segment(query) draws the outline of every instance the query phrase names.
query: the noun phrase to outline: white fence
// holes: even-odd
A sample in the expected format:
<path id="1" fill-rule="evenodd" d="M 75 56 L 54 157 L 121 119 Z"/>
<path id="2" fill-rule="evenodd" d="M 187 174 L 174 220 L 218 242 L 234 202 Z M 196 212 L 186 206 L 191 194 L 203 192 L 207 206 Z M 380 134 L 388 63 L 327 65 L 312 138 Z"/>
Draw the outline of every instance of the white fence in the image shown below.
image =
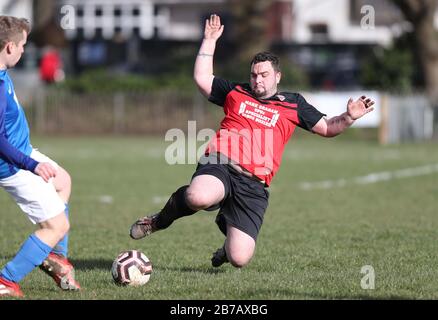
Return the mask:
<path id="1" fill-rule="evenodd" d="M 22 103 L 26 109 L 33 131 L 40 133 L 93 134 L 164 134 L 169 128 L 187 128 L 187 121 L 196 120 L 198 129 L 206 128 L 217 129 L 223 116 L 222 109 L 210 103 L 197 92 L 177 92 L 173 91 L 129 93 L 123 92 L 107 94 L 83 94 L 52 90 L 43 91 L 39 90 L 35 92 L 28 92 L 27 97 L 22 95 Z M 365 92 L 314 92 L 302 93 L 307 101 L 329 117 L 335 116 L 345 112 L 347 102 L 350 97 L 357 100 L 363 94 L 375 101 L 375 110 L 357 121 L 352 126 L 358 128 L 379 128 L 379 139 L 382 144 L 424 140 L 432 138 L 433 134 L 433 114 L 432 109 L 427 99 L 422 95 L 402 96 L 388 95 L 373 91 Z"/>
<path id="2" fill-rule="evenodd" d="M 331 117 L 339 115 L 345 112 L 349 98 L 356 100 L 364 95 L 376 102 L 374 106 L 375 110 L 364 117 L 356 121 L 353 125 L 353 127 L 364 128 L 375 128 L 379 127 L 381 120 L 381 93 L 374 91 L 352 91 L 350 92 L 315 92 L 303 93 L 303 95 L 307 101 L 314 106 L 320 111 L 328 115 L 326 117 Z"/>
<path id="3" fill-rule="evenodd" d="M 328 117 L 338 115 L 345 111 L 347 102 L 350 97 L 355 100 L 361 96 L 364 95 L 375 101 L 374 111 L 368 114 L 354 123 L 352 127 L 367 128 L 379 128 L 379 139 L 382 144 L 400 143 L 403 142 L 427 140 L 433 138 L 434 117 L 434 113 L 430 103 L 424 95 L 418 95 L 400 96 L 381 93 L 374 91 L 356 92 L 321 92 L 305 94 L 306 100 L 310 103 L 318 108 L 321 112 L 326 113 Z"/>
<path id="4" fill-rule="evenodd" d="M 117 92 L 105 94 L 99 93 L 74 93 L 57 90 L 37 90 L 20 96 L 20 102 L 25 108 L 32 130 L 37 133 L 50 134 L 54 133 L 67 134 L 164 134 L 169 128 L 187 128 L 187 120 L 196 120 L 199 128 L 218 128 L 222 109 L 206 105 L 210 104 L 196 92 L 188 93 L 171 91 L 127 93 L 123 92 Z"/>
<path id="5" fill-rule="evenodd" d="M 422 95 L 413 95 L 411 96 L 383 96 L 382 107 L 382 117 L 380 125 L 380 142 L 384 144 L 426 140 L 433 138 L 434 118 L 434 113 L 430 103 L 426 97 Z"/>

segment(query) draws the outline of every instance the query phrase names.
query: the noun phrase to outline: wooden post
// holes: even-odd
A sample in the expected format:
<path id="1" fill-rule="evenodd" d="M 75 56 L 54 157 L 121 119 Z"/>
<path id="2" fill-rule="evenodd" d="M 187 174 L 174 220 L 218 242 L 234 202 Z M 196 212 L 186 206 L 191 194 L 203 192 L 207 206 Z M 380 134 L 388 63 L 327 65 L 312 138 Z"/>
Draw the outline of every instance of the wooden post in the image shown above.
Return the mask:
<path id="1" fill-rule="evenodd" d="M 388 124 L 389 119 L 388 115 L 389 111 L 389 98 L 387 93 L 381 93 L 381 97 L 380 101 L 381 105 L 380 107 L 381 111 L 381 118 L 379 128 L 379 143 L 383 145 L 388 144 L 389 128 L 389 122 Z"/>

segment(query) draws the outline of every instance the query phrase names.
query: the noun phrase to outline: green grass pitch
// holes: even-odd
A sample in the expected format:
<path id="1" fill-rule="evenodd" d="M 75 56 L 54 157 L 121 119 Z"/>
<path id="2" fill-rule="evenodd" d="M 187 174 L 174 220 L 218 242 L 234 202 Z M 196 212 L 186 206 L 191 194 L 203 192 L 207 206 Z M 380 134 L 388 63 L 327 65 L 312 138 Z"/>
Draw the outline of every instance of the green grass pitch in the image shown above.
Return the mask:
<path id="1" fill-rule="evenodd" d="M 140 241 L 131 240 L 128 234 L 131 223 L 141 216 L 155 212 L 163 206 L 169 195 L 181 185 L 187 184 L 195 168 L 194 164 L 169 166 L 164 160 L 164 152 L 169 143 L 162 138 L 57 138 L 39 137 L 33 140 L 33 144 L 68 170 L 73 178 L 73 191 L 70 204 L 71 210 L 70 257 L 76 268 L 77 277 L 84 289 L 80 292 L 61 292 L 44 273 L 36 269 L 23 280 L 21 285 L 27 299 L 310 299 L 438 299 L 438 290 L 436 242 L 438 238 L 437 171 L 419 173 L 414 169 L 438 164 L 438 147 L 431 143 L 381 147 L 376 142 L 341 138 L 330 139 L 298 134 L 286 148 L 281 169 L 272 182 L 270 203 L 258 241 L 255 255 L 248 267 L 238 270 L 228 264 L 218 269 L 211 268 L 210 256 L 223 242 L 223 236 L 214 223 L 215 213 L 204 211 L 177 221 L 170 228 Z M 1 217 L 0 222 L 0 266 L 4 265 L 11 258 L 34 227 L 3 190 L 0 194 Z M 128 249 L 138 249 L 145 253 L 153 263 L 153 272 L 149 283 L 142 287 L 118 287 L 113 283 L 110 271 L 112 262 L 119 252 Z M 375 273 L 374 289 L 363 289 L 361 267 L 371 264 Z M 382 176 L 381 172 L 389 172 L 388 179 L 363 184 L 358 177 Z M 408 168 L 412 175 L 397 174 Z M 314 183 L 326 181 L 327 188 Z M 303 183 L 309 183 L 310 190 L 303 188 Z"/>

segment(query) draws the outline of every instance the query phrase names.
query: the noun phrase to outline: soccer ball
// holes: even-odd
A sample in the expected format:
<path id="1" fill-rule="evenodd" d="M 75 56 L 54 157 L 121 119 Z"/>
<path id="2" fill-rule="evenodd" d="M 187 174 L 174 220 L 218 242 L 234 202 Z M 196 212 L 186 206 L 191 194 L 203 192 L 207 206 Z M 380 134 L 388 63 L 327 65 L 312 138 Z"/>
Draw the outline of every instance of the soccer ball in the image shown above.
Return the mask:
<path id="1" fill-rule="evenodd" d="M 118 285 L 129 286 L 140 286 L 145 284 L 149 281 L 152 270 L 152 265 L 148 258 L 142 252 L 135 250 L 128 250 L 120 253 L 114 261 L 112 265 L 112 275 L 114 280 Z"/>

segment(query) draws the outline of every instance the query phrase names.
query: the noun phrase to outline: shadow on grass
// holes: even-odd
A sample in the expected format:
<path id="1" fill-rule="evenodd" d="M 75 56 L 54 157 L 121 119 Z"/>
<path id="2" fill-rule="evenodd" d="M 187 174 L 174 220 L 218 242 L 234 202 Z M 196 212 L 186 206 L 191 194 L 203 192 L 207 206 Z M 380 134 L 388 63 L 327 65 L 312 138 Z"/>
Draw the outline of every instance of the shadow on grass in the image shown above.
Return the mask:
<path id="1" fill-rule="evenodd" d="M 215 274 L 224 273 L 225 271 L 224 269 L 212 268 L 207 267 L 203 266 L 193 267 L 179 267 L 181 268 L 173 267 L 161 266 L 157 265 L 156 267 L 155 265 L 155 270 L 163 271 L 163 272 L 167 271 L 178 272 L 195 273 L 210 274 Z"/>
<path id="2" fill-rule="evenodd" d="M 111 270 L 112 265 L 113 261 L 106 259 L 71 259 L 71 261 L 74 266 L 76 270 L 94 270 L 98 269 L 103 270 Z M 198 273 L 207 274 L 218 274 L 226 271 L 222 269 L 209 268 L 204 266 L 192 267 L 182 267 L 178 268 L 159 265 L 153 265 L 153 270 L 165 272 L 167 271 L 176 272 Z"/>
<path id="3" fill-rule="evenodd" d="M 112 260 L 104 259 L 70 259 L 71 262 L 74 266 L 76 270 L 94 270 L 98 269 L 103 270 L 111 270 L 112 265 L 113 261 Z"/>
<path id="4" fill-rule="evenodd" d="M 282 289 L 273 291 L 260 288 L 256 290 L 248 290 L 246 293 L 250 296 L 258 296 L 263 295 L 267 297 L 272 296 L 276 297 L 272 299 L 300 300 L 325 300 L 329 301 L 336 300 L 336 301 L 343 300 L 406 300 L 414 300 L 415 298 L 408 296 L 397 295 L 389 294 L 388 295 L 382 294 L 378 296 L 374 296 L 371 294 L 356 294 L 352 293 L 351 295 L 332 294 L 320 294 L 316 292 L 297 291 L 292 288 L 290 289 Z"/>

